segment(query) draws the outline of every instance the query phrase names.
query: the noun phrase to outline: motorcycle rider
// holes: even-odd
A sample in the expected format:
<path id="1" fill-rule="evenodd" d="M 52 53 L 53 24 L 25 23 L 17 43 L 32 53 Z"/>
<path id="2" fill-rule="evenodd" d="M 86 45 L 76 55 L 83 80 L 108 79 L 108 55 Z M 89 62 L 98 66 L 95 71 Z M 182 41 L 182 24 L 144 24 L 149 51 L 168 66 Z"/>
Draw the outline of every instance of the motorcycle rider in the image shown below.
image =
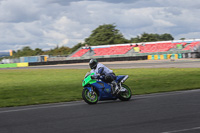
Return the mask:
<path id="1" fill-rule="evenodd" d="M 119 88 L 115 80 L 116 78 L 116 77 L 112 70 L 111 70 L 107 67 L 104 65 L 100 63 L 95 59 L 91 59 L 89 62 L 89 67 L 90 65 L 91 71 L 89 72 L 97 74 L 102 75 L 104 76 L 105 80 L 106 81 L 110 83 L 111 83 L 112 87 L 114 90 L 113 89 L 113 94 L 117 92 Z"/>

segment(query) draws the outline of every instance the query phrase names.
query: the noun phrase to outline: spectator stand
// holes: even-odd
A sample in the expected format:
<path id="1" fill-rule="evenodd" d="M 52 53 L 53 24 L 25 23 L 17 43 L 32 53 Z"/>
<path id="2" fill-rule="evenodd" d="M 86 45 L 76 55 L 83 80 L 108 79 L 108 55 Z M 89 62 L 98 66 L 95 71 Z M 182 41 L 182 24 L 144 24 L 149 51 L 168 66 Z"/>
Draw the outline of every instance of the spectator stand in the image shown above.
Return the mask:
<path id="1" fill-rule="evenodd" d="M 166 55 L 170 54 L 178 54 L 178 56 L 176 55 L 176 57 L 181 57 L 180 54 L 184 53 L 191 52 L 188 48 L 189 47 L 198 45 L 194 42 L 200 42 L 200 39 L 195 39 L 197 40 L 181 40 L 167 41 L 153 42 L 137 43 L 122 44 L 110 45 L 92 46 L 89 48 L 84 47 L 81 49 L 77 51 L 68 58 L 70 58 L 74 59 L 74 58 L 78 59 L 87 58 L 94 58 L 121 57 L 139 56 L 152 55 L 162 55 L 160 56 L 154 56 L 158 59 L 163 59 L 168 56 L 165 56 L 166 53 Z"/>
<path id="2" fill-rule="evenodd" d="M 189 50 L 193 52 L 199 51 L 198 50 L 198 49 L 200 45 L 200 41 L 194 41 L 196 42 L 192 42 L 183 49 L 184 50 Z"/>
<path id="3" fill-rule="evenodd" d="M 127 53 L 128 51 L 132 49 L 132 46 L 128 45 L 124 45 L 120 46 L 112 46 L 105 48 L 98 48 L 94 49 L 94 50 L 95 55 L 93 56 L 97 56 L 112 55 L 123 55 Z"/>

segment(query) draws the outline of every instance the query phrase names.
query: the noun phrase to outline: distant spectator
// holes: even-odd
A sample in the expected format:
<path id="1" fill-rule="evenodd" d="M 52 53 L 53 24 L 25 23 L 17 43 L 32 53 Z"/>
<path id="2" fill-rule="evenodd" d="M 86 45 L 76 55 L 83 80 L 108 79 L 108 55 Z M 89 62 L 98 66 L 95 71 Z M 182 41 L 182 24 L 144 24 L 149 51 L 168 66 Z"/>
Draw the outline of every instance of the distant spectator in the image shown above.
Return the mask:
<path id="1" fill-rule="evenodd" d="M 190 45 L 189 47 L 192 52 L 193 52 L 193 49 Z"/>
<path id="2" fill-rule="evenodd" d="M 92 49 L 89 45 L 89 52 L 92 52 Z"/>
<path id="3" fill-rule="evenodd" d="M 137 43 L 135 47 L 138 47 L 138 45 Z"/>
<path id="4" fill-rule="evenodd" d="M 194 52 L 197 52 L 197 47 L 195 45 L 193 48 Z"/>
<path id="5" fill-rule="evenodd" d="M 178 47 L 175 45 L 172 47 L 175 49 Z"/>
<path id="6" fill-rule="evenodd" d="M 134 51 L 136 52 L 140 52 L 140 47 L 133 47 Z"/>
<path id="7" fill-rule="evenodd" d="M 85 44 L 85 49 L 89 49 L 88 44 Z"/>

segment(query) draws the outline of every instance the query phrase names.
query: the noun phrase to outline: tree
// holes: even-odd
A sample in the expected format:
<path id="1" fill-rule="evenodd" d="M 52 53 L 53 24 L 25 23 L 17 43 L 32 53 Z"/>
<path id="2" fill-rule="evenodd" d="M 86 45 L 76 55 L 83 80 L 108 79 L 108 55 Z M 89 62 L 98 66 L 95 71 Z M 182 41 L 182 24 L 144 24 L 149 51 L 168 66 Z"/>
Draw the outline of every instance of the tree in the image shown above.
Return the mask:
<path id="1" fill-rule="evenodd" d="M 35 55 L 41 55 L 43 53 L 42 49 L 38 48 L 36 48 L 35 51 Z"/>
<path id="2" fill-rule="evenodd" d="M 68 47 L 63 46 L 59 48 L 58 44 L 54 49 L 51 49 L 42 53 L 45 55 L 55 55 L 53 56 L 60 55 L 69 55 L 71 53 L 71 49 Z"/>
<path id="3" fill-rule="evenodd" d="M 13 52 L 13 57 L 17 57 L 26 56 L 31 56 L 35 55 L 34 49 L 33 51 L 29 46 L 26 46 L 24 47 L 20 50 L 17 50 L 17 52 Z"/>
<path id="4" fill-rule="evenodd" d="M 160 36 L 160 40 L 163 41 L 174 40 L 174 39 L 171 34 L 165 33 L 166 34 L 161 34 Z"/>
<path id="5" fill-rule="evenodd" d="M 186 39 L 184 38 L 180 38 L 180 40 L 184 41 Z"/>
<path id="6" fill-rule="evenodd" d="M 112 24 L 103 24 L 105 25 L 100 25 L 99 27 L 92 31 L 92 33 L 89 37 L 85 39 L 85 44 L 87 44 L 91 46 L 92 45 L 104 45 L 113 44 L 128 43 L 129 41 L 123 37 L 123 35 L 118 31 L 120 30 L 116 29 L 116 25 Z"/>
<path id="7" fill-rule="evenodd" d="M 157 34 L 152 34 L 151 32 L 151 34 L 143 32 L 145 33 L 141 34 L 141 36 L 137 36 L 136 38 L 131 38 L 130 42 L 136 43 L 143 42 L 148 42 L 163 41 L 174 40 L 174 39 L 171 34 L 166 33 L 164 34 L 159 34 L 161 35 Z"/>

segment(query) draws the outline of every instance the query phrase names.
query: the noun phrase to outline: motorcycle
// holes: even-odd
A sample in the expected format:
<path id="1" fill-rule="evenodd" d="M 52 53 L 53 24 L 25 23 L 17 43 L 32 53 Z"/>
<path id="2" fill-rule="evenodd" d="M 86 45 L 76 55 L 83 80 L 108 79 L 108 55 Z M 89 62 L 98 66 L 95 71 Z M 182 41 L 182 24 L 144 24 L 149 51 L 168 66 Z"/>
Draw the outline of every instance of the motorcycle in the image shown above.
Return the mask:
<path id="1" fill-rule="evenodd" d="M 89 73 L 86 73 L 85 77 L 82 83 L 83 88 L 84 86 L 82 93 L 82 97 L 85 102 L 89 104 L 95 104 L 99 101 L 106 100 L 115 100 L 119 99 L 122 101 L 127 101 L 131 98 L 132 94 L 131 89 L 126 85 L 123 83 L 128 79 L 128 75 L 122 75 L 116 76 L 115 82 L 116 81 L 119 87 L 119 89 L 118 91 L 114 93 L 113 87 L 112 84 L 108 83 L 104 81 L 103 80 L 102 76 L 98 76 L 94 73 L 87 72 Z M 101 78 L 96 78 L 99 77 Z"/>

